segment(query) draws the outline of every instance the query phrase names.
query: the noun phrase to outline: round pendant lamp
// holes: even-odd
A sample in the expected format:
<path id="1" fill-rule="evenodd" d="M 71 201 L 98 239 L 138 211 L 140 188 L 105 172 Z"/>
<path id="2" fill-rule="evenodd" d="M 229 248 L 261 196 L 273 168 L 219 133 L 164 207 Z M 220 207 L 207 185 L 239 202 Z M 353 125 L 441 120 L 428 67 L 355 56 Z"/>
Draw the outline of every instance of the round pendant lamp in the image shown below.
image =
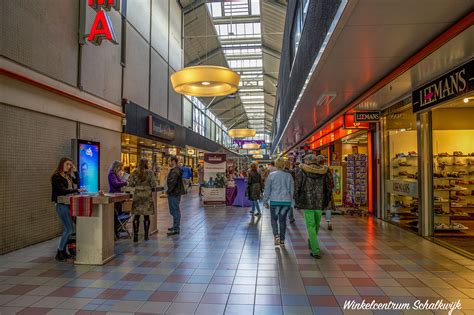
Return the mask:
<path id="1" fill-rule="evenodd" d="M 240 79 L 240 75 L 234 71 L 225 67 L 206 65 L 201 66 L 196 66 L 188 67 L 178 71 L 171 75 L 170 79 L 174 90 L 178 93 L 189 96 L 205 97 L 224 96 L 234 93 L 237 91 Z"/>
<path id="2" fill-rule="evenodd" d="M 244 129 L 232 129 L 228 131 L 229 136 L 233 138 L 250 138 L 255 136 L 256 134 L 256 130 L 254 129 L 250 129 L 246 128 Z"/>
<path id="3" fill-rule="evenodd" d="M 259 149 L 260 147 L 261 146 L 257 143 L 244 143 L 242 147 L 244 149 Z"/>

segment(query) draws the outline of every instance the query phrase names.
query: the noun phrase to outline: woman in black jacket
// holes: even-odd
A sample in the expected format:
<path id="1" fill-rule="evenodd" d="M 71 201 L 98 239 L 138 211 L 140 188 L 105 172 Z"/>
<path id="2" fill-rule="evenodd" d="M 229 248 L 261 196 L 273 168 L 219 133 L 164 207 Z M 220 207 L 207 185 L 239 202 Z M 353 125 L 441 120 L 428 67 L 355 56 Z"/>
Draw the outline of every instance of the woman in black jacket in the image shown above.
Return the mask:
<path id="1" fill-rule="evenodd" d="M 251 165 L 251 169 L 248 176 L 247 181 L 247 194 L 249 199 L 252 203 L 252 210 L 249 212 L 253 214 L 255 211 L 255 216 L 261 215 L 260 207 L 258 202 L 261 198 L 262 193 L 264 187 L 262 178 L 257 170 L 257 166 L 255 163 Z"/>
<path id="2" fill-rule="evenodd" d="M 75 189 L 73 184 L 78 185 L 79 181 L 79 176 L 71 159 L 67 158 L 62 158 L 60 161 L 58 166 L 51 178 L 52 190 L 52 201 L 55 203 L 56 211 L 64 227 L 64 230 L 60 240 L 56 256 L 56 260 L 60 261 L 64 261 L 68 258 L 74 258 L 66 253 L 66 246 L 70 236 L 73 231 L 73 226 L 72 219 L 70 215 L 70 209 L 68 204 L 63 204 L 57 202 L 59 196 L 63 196 L 79 192 L 86 191 L 83 189 Z"/>

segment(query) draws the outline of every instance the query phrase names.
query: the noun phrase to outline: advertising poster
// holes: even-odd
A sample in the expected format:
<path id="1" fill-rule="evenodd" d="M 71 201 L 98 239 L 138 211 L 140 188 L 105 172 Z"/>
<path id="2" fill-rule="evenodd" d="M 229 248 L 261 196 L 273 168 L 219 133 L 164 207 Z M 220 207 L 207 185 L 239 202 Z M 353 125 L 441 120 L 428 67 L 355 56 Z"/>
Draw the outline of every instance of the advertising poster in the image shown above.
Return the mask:
<path id="1" fill-rule="evenodd" d="M 330 168 L 332 172 L 334 185 L 333 194 L 335 205 L 336 206 L 342 206 L 343 196 L 343 187 L 342 166 L 330 166 Z"/>
<path id="2" fill-rule="evenodd" d="M 226 197 L 226 155 L 217 153 L 204 153 L 204 179 L 202 191 L 203 193 L 203 201 L 204 205 L 225 205 Z"/>
<path id="3" fill-rule="evenodd" d="M 80 178 L 79 187 L 86 189 L 90 193 L 94 193 L 98 192 L 99 188 L 99 164 L 100 160 L 99 147 L 100 149 L 99 143 L 79 140 L 78 143 L 78 160 L 77 166 Z"/>

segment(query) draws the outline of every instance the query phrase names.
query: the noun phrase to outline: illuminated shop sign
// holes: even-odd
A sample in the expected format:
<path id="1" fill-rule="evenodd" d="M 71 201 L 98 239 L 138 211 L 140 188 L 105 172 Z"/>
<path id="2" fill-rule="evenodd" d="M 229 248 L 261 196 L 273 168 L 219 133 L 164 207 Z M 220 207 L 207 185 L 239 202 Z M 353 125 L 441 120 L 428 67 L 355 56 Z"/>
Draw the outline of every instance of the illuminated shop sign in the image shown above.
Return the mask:
<path id="1" fill-rule="evenodd" d="M 94 9 L 96 12 L 95 18 L 93 22 L 88 36 L 87 37 L 88 41 L 96 45 L 100 45 L 103 40 L 108 40 L 114 44 L 118 44 L 117 38 L 115 32 L 112 21 L 106 11 L 110 11 L 112 8 L 118 11 L 120 10 L 120 0 L 88 0 L 88 6 Z"/>
<path id="2" fill-rule="evenodd" d="M 362 112 L 355 112 L 354 115 L 354 121 L 357 122 L 378 122 L 380 118 L 381 114 L 380 111 L 364 111 Z"/>
<path id="3" fill-rule="evenodd" d="M 344 123 L 343 125 L 344 129 L 368 129 L 369 127 L 369 123 L 366 121 L 356 121 L 356 117 L 355 114 L 345 114 L 344 117 Z"/>
<path id="4" fill-rule="evenodd" d="M 467 93 L 473 90 L 474 70 L 473 72 L 474 61 L 472 60 L 465 64 L 430 82 L 412 92 L 413 108 L 414 113 L 430 108 L 436 105 Z"/>

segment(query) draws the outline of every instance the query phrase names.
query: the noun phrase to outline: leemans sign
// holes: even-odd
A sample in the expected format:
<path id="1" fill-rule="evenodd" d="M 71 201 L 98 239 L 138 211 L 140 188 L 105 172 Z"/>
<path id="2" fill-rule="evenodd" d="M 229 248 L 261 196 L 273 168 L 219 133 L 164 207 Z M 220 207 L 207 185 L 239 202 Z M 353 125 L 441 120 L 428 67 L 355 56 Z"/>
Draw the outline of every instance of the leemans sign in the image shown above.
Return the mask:
<path id="1" fill-rule="evenodd" d="M 413 108 L 414 113 L 428 109 L 438 104 L 463 95 L 473 90 L 474 82 L 474 73 L 473 69 L 474 65 L 474 61 L 470 60 L 469 62 L 445 74 L 437 79 L 430 82 L 412 92 Z"/>
<path id="2" fill-rule="evenodd" d="M 362 112 L 355 112 L 354 115 L 354 121 L 357 122 L 375 122 L 379 121 L 380 117 L 380 111 L 364 111 Z"/>

